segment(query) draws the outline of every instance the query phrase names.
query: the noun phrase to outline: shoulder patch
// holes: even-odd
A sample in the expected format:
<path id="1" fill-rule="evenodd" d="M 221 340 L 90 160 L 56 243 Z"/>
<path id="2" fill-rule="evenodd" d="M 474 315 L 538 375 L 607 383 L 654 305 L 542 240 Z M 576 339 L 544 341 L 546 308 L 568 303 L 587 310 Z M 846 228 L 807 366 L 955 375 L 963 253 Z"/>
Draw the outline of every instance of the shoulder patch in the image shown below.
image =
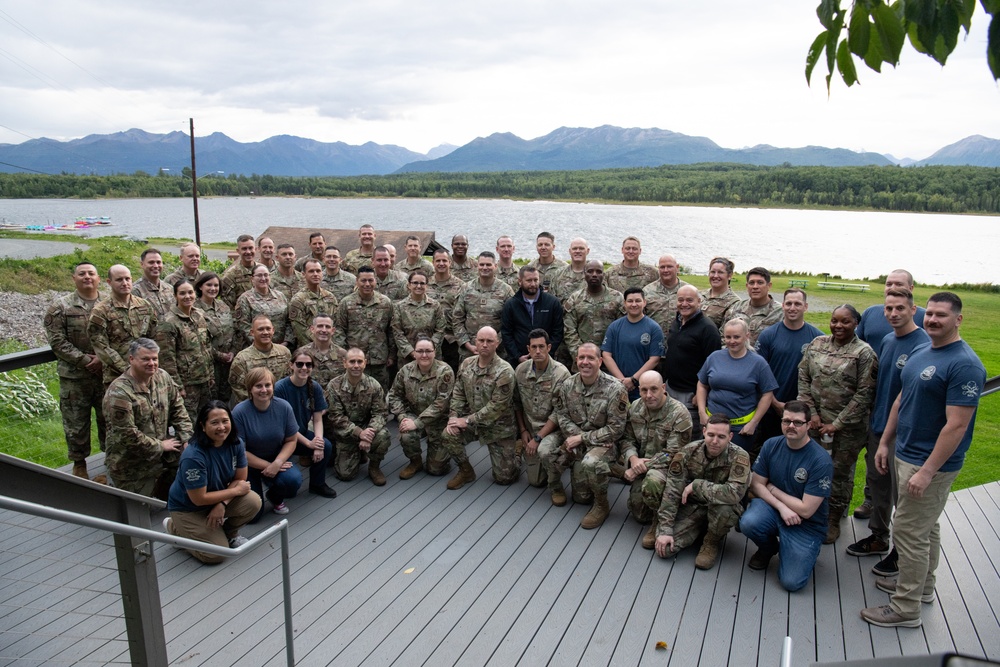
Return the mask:
<path id="1" fill-rule="evenodd" d="M 679 452 L 672 457 L 668 467 L 668 473 L 673 476 L 678 476 L 682 475 L 684 466 L 683 467 L 684 458 L 683 453 Z"/>

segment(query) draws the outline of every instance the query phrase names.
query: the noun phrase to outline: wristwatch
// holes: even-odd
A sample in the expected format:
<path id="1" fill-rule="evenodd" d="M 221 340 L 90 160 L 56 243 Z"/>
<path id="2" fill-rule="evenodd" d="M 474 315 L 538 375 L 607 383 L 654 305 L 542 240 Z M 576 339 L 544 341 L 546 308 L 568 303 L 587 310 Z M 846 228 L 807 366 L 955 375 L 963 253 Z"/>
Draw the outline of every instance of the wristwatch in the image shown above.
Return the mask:
<path id="1" fill-rule="evenodd" d="M 536 442 L 540 444 L 542 440 L 542 438 L 540 435 L 536 433 L 533 437 L 533 438 Z"/>

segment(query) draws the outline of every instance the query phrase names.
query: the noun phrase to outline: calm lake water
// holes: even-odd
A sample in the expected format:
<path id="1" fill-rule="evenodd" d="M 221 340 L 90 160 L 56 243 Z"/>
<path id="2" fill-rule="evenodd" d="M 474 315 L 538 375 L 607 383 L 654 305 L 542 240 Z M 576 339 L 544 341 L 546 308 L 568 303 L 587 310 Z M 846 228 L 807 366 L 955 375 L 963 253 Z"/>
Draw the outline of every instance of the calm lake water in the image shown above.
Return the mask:
<path id="1" fill-rule="evenodd" d="M 655 265 L 659 255 L 668 252 L 696 273 L 706 273 L 709 259 L 722 254 L 734 260 L 739 272 L 760 264 L 772 270 L 799 270 L 861 279 L 876 277 L 898 267 L 910 269 L 918 281 L 934 284 L 950 282 L 1000 282 L 1000 270 L 995 253 L 1000 246 L 1000 216 L 967 216 L 873 212 L 818 211 L 668 206 L 641 206 L 487 200 L 223 198 L 199 200 L 202 241 L 232 241 L 241 233 L 257 235 L 271 225 L 328 228 L 356 228 L 367 222 L 377 229 L 432 230 L 445 246 L 456 232 L 468 234 L 472 250 L 494 249 L 496 237 L 505 232 L 515 239 L 517 257 L 532 257 L 536 233 L 547 229 L 557 237 L 557 254 L 564 259 L 572 237 L 583 236 L 590 244 L 592 257 L 617 263 L 623 237 L 635 234 L 644 242 L 642 260 Z M 81 216 L 110 216 L 115 226 L 86 232 L 92 235 L 194 237 L 192 201 L 184 199 L 138 199 L 132 200 L 0 200 L 0 220 L 25 225 L 62 225 Z"/>

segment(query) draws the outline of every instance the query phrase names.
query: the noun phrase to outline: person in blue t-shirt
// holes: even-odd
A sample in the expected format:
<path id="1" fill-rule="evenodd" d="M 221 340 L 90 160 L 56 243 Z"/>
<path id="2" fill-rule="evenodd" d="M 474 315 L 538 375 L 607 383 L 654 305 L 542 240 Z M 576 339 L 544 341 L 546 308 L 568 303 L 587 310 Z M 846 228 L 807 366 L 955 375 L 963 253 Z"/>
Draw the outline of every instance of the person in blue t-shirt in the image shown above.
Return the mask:
<path id="1" fill-rule="evenodd" d="M 938 523 L 952 485 L 960 470 L 971 443 L 979 399 L 986 380 L 985 367 L 970 346 L 961 339 L 959 329 L 962 319 L 962 300 L 952 292 L 937 292 L 928 300 L 923 327 L 931 339 L 930 345 L 918 347 L 909 357 L 901 373 L 901 391 L 892 408 L 875 459 L 879 471 L 886 474 L 890 465 L 895 465 L 899 492 L 893 527 L 893 536 L 898 554 L 898 580 L 882 578 L 876 580 L 876 587 L 891 594 L 890 604 L 863 609 L 860 614 L 865 621 L 883 627 L 920 627 L 921 603 L 934 600 L 935 573 L 940 554 L 940 529 Z M 889 444 L 894 438 L 896 442 L 895 460 L 889 461 Z"/>
<path id="2" fill-rule="evenodd" d="M 168 502 L 169 517 L 164 520 L 164 527 L 170 534 L 233 549 L 247 542 L 246 538 L 239 535 L 239 529 L 255 517 L 262 506 L 260 496 L 252 490 L 247 480 L 248 470 L 246 451 L 227 404 L 218 400 L 212 400 L 202 407 L 197 417 L 193 436 L 181 456 L 177 475 L 169 491 Z M 205 563 L 218 563 L 224 560 L 222 556 L 189 550 L 194 557 Z"/>
<path id="3" fill-rule="evenodd" d="M 765 442 L 753 467 L 750 489 L 754 496 L 740 520 L 740 531 L 759 547 L 748 563 L 750 569 L 765 570 L 775 553 L 779 556 L 778 578 L 785 590 L 794 592 L 804 587 L 811 576 L 827 531 L 830 492 L 832 487 L 833 465 L 830 455 L 816 442 L 809 437 L 808 426 L 813 411 L 805 402 L 795 400 L 786 402 L 781 423 L 785 434 Z"/>
<path id="4" fill-rule="evenodd" d="M 886 335 L 893 333 L 893 328 L 887 318 L 882 304 L 876 304 L 865 309 L 856 331 L 857 336 L 872 347 L 880 361 L 882 357 L 881 344 Z M 886 296 L 890 290 L 904 290 L 912 293 L 914 289 L 914 282 L 912 274 L 908 271 L 903 269 L 896 269 L 889 273 L 886 279 L 884 287 Z M 917 306 L 913 319 L 917 327 L 923 327 L 925 309 Z"/>
<path id="5" fill-rule="evenodd" d="M 641 287 L 630 287 L 624 291 L 624 304 L 626 315 L 612 322 L 608 327 L 601 345 L 602 361 L 606 372 L 620 381 L 628 392 L 629 400 L 633 401 L 639 399 L 638 379 L 644 372 L 655 369 L 664 353 L 663 340 L 663 331 L 657 322 L 644 314 L 646 299 Z"/>
<path id="6" fill-rule="evenodd" d="M 300 465 L 310 469 L 309 492 L 327 498 L 336 498 L 336 491 L 326 483 L 326 470 L 334 449 L 331 441 L 324 437 L 323 417 L 329 407 L 322 386 L 310 377 L 317 362 L 309 348 L 301 347 L 292 354 L 290 364 L 290 376 L 281 379 L 274 386 L 274 396 L 286 400 L 292 407 L 299 430 L 294 454 L 300 456 Z"/>
<path id="7" fill-rule="evenodd" d="M 746 320 L 735 318 L 727 322 L 723 330 L 725 349 L 711 353 L 699 372 L 696 396 L 701 426 L 707 425 L 710 414 L 720 412 L 732 416 L 730 421 L 733 438 L 732 442 L 746 450 L 752 450 L 757 427 L 770 405 L 774 391 L 779 387 L 766 361 L 749 347 L 749 329 Z"/>

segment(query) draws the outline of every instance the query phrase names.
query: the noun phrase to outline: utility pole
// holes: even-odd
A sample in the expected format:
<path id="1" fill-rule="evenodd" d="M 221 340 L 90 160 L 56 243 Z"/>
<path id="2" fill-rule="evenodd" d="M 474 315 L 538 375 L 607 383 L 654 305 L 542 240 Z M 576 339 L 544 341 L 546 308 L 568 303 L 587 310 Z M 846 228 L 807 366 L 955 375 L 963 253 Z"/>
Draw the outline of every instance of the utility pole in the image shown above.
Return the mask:
<path id="1" fill-rule="evenodd" d="M 193 205 L 195 233 L 195 244 L 200 247 L 200 230 L 198 204 L 198 195 L 196 169 L 194 127 L 193 118 L 190 118 L 191 169 L 192 183 Z"/>

